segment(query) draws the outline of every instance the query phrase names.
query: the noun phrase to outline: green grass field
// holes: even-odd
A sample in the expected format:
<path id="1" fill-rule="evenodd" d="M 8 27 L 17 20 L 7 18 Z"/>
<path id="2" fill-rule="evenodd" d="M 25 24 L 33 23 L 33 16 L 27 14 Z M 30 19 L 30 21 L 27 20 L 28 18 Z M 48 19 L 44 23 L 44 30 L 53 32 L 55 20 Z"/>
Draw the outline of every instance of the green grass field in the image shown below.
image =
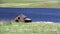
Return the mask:
<path id="1" fill-rule="evenodd" d="M 12 8 L 10 7 L 17 8 L 60 8 L 60 1 L 58 0 L 2 0 L 2 4 L 0 4 L 0 7 L 9 7 Z"/>
<path id="2" fill-rule="evenodd" d="M 33 2 L 31 3 L 36 2 L 40 2 L 51 1 L 60 1 L 58 0 L 2 0 L 2 2 L 7 3 L 26 3 Z"/>
<path id="3" fill-rule="evenodd" d="M 5 23 L 0 22 L 0 34 L 60 34 L 60 24 L 58 23 L 20 23 L 12 22 L 12 24 L 8 23 L 5 24 Z"/>

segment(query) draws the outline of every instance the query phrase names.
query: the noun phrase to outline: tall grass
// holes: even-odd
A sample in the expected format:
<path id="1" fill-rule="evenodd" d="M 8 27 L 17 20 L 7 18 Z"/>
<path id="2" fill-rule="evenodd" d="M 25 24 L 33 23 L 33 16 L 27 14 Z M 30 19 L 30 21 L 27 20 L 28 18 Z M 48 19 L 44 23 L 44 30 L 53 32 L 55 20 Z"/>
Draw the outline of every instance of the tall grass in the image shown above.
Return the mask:
<path id="1" fill-rule="evenodd" d="M 5 24 L 0 24 L 0 33 L 3 34 L 60 34 L 60 24 L 58 23 L 20 23 L 12 22 L 11 25 L 8 21 L 8 24 L 3 25 Z"/>

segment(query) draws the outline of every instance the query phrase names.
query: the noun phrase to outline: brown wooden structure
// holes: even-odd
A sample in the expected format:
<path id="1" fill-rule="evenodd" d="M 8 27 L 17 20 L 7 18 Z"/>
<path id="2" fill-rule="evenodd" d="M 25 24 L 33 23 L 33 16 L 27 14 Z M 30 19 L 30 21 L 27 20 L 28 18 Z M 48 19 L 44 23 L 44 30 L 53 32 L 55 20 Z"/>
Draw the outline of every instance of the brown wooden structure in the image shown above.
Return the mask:
<path id="1" fill-rule="evenodd" d="M 27 17 L 23 14 L 19 14 L 21 15 L 16 16 L 14 20 L 16 22 L 26 22 L 24 23 L 28 22 L 32 22 L 33 21 L 29 18 L 25 18 Z"/>

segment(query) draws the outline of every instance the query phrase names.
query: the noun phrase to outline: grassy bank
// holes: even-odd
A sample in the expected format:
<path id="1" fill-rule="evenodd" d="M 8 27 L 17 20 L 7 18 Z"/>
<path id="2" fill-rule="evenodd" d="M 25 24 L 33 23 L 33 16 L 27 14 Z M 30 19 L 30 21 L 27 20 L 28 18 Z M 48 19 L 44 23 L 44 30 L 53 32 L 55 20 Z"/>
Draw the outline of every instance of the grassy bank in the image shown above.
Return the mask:
<path id="1" fill-rule="evenodd" d="M 60 8 L 60 4 L 59 3 L 51 2 L 53 3 L 49 2 L 38 2 L 34 3 L 10 3 L 0 4 L 0 7 L 5 7 L 16 8 Z"/>
<path id="2" fill-rule="evenodd" d="M 60 24 L 58 23 L 49 23 L 51 24 L 47 23 L 16 23 L 12 22 L 12 24 L 7 23 L 9 24 L 4 24 L 0 23 L 0 34 L 60 34 Z"/>
<path id="3" fill-rule="evenodd" d="M 16 8 L 60 8 L 60 1 L 56 0 L 3 0 L 2 3 L 1 5 L 0 3 L 0 7 L 8 7 L 13 8 L 11 7 Z"/>
<path id="4" fill-rule="evenodd" d="M 29 3 L 34 2 L 40 2 L 51 1 L 60 1 L 58 0 L 0 0 L 4 3 L 26 3 L 31 2 Z"/>

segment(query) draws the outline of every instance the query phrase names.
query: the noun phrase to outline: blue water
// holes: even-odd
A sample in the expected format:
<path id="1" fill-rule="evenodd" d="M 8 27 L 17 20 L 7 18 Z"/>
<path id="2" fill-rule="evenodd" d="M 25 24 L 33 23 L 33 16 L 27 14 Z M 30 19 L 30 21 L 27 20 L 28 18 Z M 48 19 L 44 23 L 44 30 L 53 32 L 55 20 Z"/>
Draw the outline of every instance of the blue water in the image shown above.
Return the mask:
<path id="1" fill-rule="evenodd" d="M 0 20 L 9 20 L 13 19 L 18 15 L 22 13 L 28 17 L 32 19 L 32 21 L 45 21 L 56 22 L 60 22 L 60 8 L 0 8 Z"/>

